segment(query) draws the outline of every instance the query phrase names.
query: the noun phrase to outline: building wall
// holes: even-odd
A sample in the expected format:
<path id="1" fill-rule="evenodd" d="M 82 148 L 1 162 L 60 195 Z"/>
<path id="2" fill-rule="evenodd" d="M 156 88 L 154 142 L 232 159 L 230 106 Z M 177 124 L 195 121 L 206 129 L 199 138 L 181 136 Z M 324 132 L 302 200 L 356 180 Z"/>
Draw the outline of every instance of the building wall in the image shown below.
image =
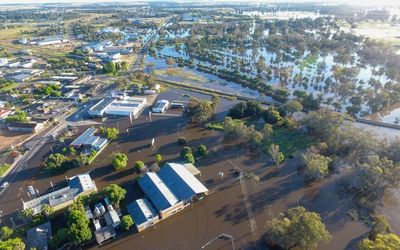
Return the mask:
<path id="1" fill-rule="evenodd" d="M 169 217 L 179 211 L 183 209 L 184 208 L 184 204 L 182 201 L 164 210 L 160 211 L 159 212 L 161 219 L 164 219 Z"/>
<path id="2" fill-rule="evenodd" d="M 155 224 L 159 222 L 161 220 L 157 217 L 153 218 L 153 219 L 139 225 L 137 224 L 135 224 L 138 231 L 139 232 L 140 232 L 146 229 L 147 228 L 151 227 Z"/>

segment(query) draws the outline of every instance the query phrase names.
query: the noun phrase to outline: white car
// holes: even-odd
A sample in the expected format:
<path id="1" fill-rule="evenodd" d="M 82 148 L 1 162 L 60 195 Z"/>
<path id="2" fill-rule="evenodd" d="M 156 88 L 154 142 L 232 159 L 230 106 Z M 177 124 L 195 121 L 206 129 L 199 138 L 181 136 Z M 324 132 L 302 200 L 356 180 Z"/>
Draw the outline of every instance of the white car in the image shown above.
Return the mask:
<path id="1" fill-rule="evenodd" d="M 4 182 L 0 187 L 0 188 L 4 188 L 2 189 L 6 188 L 9 184 L 8 182 Z"/>

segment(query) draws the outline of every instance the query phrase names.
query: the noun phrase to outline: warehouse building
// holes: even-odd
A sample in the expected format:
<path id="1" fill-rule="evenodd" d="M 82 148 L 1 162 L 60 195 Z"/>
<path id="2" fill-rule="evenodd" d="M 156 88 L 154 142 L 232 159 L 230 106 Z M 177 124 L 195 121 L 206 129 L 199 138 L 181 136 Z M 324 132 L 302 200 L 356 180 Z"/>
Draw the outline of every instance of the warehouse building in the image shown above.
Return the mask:
<path id="1" fill-rule="evenodd" d="M 137 229 L 139 233 L 147 228 L 152 226 L 158 222 L 159 222 L 159 217 L 156 211 L 151 204 L 146 198 L 142 198 L 144 199 L 139 199 L 129 204 L 127 208 L 129 213 L 132 217 L 135 223 Z"/>
<path id="2" fill-rule="evenodd" d="M 138 182 L 140 187 L 157 210 L 161 219 L 164 219 L 172 215 L 181 210 L 186 206 L 195 201 L 200 199 L 208 194 L 208 190 L 183 164 L 170 163 L 166 163 L 158 173 L 148 172 L 140 178 Z"/>
<path id="3" fill-rule="evenodd" d="M 93 106 L 88 110 L 88 114 L 93 117 L 102 117 L 106 115 L 127 116 L 131 116 L 137 118 L 140 113 L 146 105 L 147 102 L 145 98 L 138 98 L 126 97 L 121 99 L 107 98 L 101 100 Z"/>

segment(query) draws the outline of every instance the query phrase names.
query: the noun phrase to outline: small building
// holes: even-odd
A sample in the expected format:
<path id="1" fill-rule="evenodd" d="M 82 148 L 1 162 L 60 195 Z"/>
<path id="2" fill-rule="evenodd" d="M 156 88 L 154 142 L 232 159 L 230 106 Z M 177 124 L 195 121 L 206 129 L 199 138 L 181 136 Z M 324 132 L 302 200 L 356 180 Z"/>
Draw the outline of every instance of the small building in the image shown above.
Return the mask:
<path id="1" fill-rule="evenodd" d="M 152 226 L 158 222 L 159 222 L 159 217 L 156 211 L 151 204 L 146 198 L 142 198 L 144 199 L 140 199 L 136 200 L 128 205 L 127 208 L 128 212 L 131 216 L 132 218 L 139 233 L 147 228 Z"/>
<path id="2" fill-rule="evenodd" d="M 48 241 L 52 238 L 52 233 L 51 224 L 49 220 L 48 222 L 42 224 L 36 227 L 32 228 L 27 231 L 26 245 L 26 249 L 48 250 Z"/>
<path id="3" fill-rule="evenodd" d="M 94 232 L 96 240 L 99 245 L 101 245 L 105 242 L 109 241 L 110 239 L 115 238 L 116 234 L 114 227 L 110 226 L 106 226 L 99 229 Z"/>
<path id="4" fill-rule="evenodd" d="M 34 133 L 44 128 L 44 124 L 43 123 L 29 122 L 13 122 L 9 124 L 8 124 L 7 128 L 11 131 L 17 132 L 30 133 Z"/>
<path id="5" fill-rule="evenodd" d="M 6 78 L 9 80 L 17 82 L 24 82 L 28 80 L 32 77 L 32 75 L 27 73 L 17 73 L 19 74 L 8 75 Z"/>
<path id="6" fill-rule="evenodd" d="M 121 221 L 119 216 L 116 210 L 113 209 L 111 205 L 109 205 L 109 211 L 103 215 L 108 226 L 112 226 L 112 227 L 116 228 L 120 225 Z"/>
<path id="7" fill-rule="evenodd" d="M 87 149 L 90 151 L 94 149 L 98 151 L 102 149 L 103 147 L 107 145 L 108 141 L 106 138 L 102 138 L 99 136 L 95 136 L 94 133 L 96 133 L 97 129 L 92 127 L 93 128 L 89 128 L 82 134 L 71 143 L 70 146 L 77 148 L 82 148 Z"/>
<path id="8" fill-rule="evenodd" d="M 167 109 L 169 105 L 169 101 L 165 100 L 160 100 L 158 101 L 157 101 L 156 105 L 152 108 L 152 112 L 157 113 L 164 113 Z"/>

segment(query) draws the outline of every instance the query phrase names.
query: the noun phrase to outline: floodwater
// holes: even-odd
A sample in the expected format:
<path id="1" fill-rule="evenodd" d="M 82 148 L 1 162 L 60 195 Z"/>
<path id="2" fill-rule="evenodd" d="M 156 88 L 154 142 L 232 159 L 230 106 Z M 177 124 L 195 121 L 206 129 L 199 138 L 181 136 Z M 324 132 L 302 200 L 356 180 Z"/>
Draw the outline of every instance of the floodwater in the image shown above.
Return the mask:
<path id="1" fill-rule="evenodd" d="M 354 245 L 356 240 L 365 235 L 369 229 L 358 221 L 352 221 L 346 214 L 351 205 L 347 200 L 340 198 L 335 189 L 335 177 L 315 185 L 305 185 L 303 175 L 297 171 L 298 159 L 288 159 L 283 166 L 276 168 L 271 166 L 271 162 L 265 154 L 237 142 L 225 139 L 221 133 L 190 124 L 187 117 L 178 115 L 178 112 L 169 112 L 165 115 L 154 115 L 150 118 L 146 109 L 139 118 L 131 123 L 127 117 L 108 118 L 103 125 L 110 127 L 118 127 L 121 132 L 120 137 L 105 148 L 90 166 L 68 170 L 55 176 L 50 176 L 40 170 L 40 165 L 49 153 L 51 144 L 47 145 L 32 159 L 31 163 L 34 167 L 33 179 L 20 181 L 33 186 L 42 193 L 51 191 L 50 180 L 56 188 L 66 185 L 65 176 L 69 177 L 82 172 L 90 171 L 98 190 L 111 183 L 115 183 L 124 187 L 128 192 L 125 200 L 122 204 L 122 209 L 132 201 L 143 196 L 140 190 L 134 181 L 138 176 L 133 167 L 135 160 L 141 160 L 148 166 L 154 163 L 156 153 L 162 154 L 164 161 L 179 161 L 180 148 L 175 140 L 180 136 L 187 137 L 188 145 L 195 148 L 201 144 L 205 144 L 211 152 L 207 157 L 199 160 L 196 165 L 202 173 L 200 179 L 211 191 L 211 195 L 142 233 L 131 232 L 102 247 L 102 249 L 129 249 L 133 246 L 137 249 L 198 249 L 215 237 L 223 233 L 233 236 L 236 249 L 266 249 L 265 240 L 265 222 L 291 206 L 302 205 L 309 210 L 319 212 L 333 238 L 331 242 L 320 246 L 319 249 L 345 249 Z M 199 98 L 210 98 L 210 96 L 177 89 L 170 89 L 157 97 L 161 99 L 188 101 L 189 97 L 182 94 L 185 94 Z M 111 155 L 116 152 L 127 153 L 129 160 L 128 167 L 116 172 L 111 165 Z M 222 98 L 217 111 L 217 119 L 222 119 L 234 102 Z M 4 205 L 4 216 L 10 215 L 21 198 L 28 200 L 24 191 L 21 196 Z M 207 249 L 232 249 L 230 240 L 217 239 Z M 238 175 L 233 171 L 237 167 L 249 175 L 240 183 Z M 154 148 L 148 147 L 152 138 L 156 138 Z M 65 224 L 52 224 L 55 230 Z M 78 128 L 81 133 L 85 130 L 86 126 Z M 220 172 L 224 172 L 224 177 L 220 178 Z"/>
<path id="2" fill-rule="evenodd" d="M 400 122 L 400 103 L 396 103 L 388 107 L 386 107 L 380 111 L 367 116 L 364 118 L 370 119 L 376 121 L 381 121 L 386 123 L 399 124 Z"/>
<path id="3" fill-rule="evenodd" d="M 310 57 L 310 52 L 306 51 L 299 59 L 295 59 L 292 55 L 281 52 L 293 60 L 287 61 L 276 62 L 276 54 L 263 48 L 257 48 L 256 52 L 253 48 L 247 48 L 243 55 L 228 49 L 220 48 L 222 49 L 212 49 L 212 53 L 218 57 L 220 63 L 214 64 L 206 60 L 200 60 L 192 58 L 196 66 L 210 67 L 219 70 L 226 70 L 233 71 L 237 70 L 243 75 L 254 78 L 258 76 L 256 67 L 256 63 L 262 55 L 265 59 L 265 67 L 273 70 L 270 80 L 265 80 L 265 84 L 270 85 L 275 88 L 280 88 L 287 89 L 290 95 L 289 98 L 294 98 L 293 93 L 298 90 L 313 94 L 314 96 L 321 95 L 325 101 L 332 98 L 332 102 L 339 102 L 342 107 L 341 111 L 345 112 L 347 106 L 352 105 L 349 101 L 352 96 L 343 96 L 340 92 L 333 74 L 334 66 L 338 65 L 334 60 L 334 54 L 329 54 L 325 56 Z M 354 62 L 346 65 L 346 67 L 355 67 L 359 70 L 352 81 L 354 84 L 354 89 L 356 93 L 373 87 L 368 83 L 371 78 L 379 82 L 382 86 L 389 80 L 385 75 L 379 76 L 373 74 L 374 70 L 373 66 L 367 65 L 360 67 L 358 55 L 354 54 Z M 183 44 L 178 50 L 175 46 L 165 46 L 157 51 L 158 58 L 148 56 L 145 61 L 154 63 L 156 69 L 165 69 L 169 67 L 162 58 L 170 57 L 187 61 L 192 59 L 186 52 Z M 206 77 L 211 82 L 218 82 L 227 86 L 224 89 L 234 93 L 241 92 L 247 92 L 254 97 L 260 96 L 258 91 L 251 91 L 248 87 L 243 87 L 239 84 L 226 81 L 212 74 L 206 74 L 194 68 L 190 69 L 184 66 L 184 69 L 196 74 Z M 284 69 L 291 73 L 287 83 L 281 82 L 277 73 L 276 69 Z M 362 112 L 366 113 L 370 112 L 368 105 L 362 105 Z M 237 63 L 241 60 L 246 64 L 239 68 Z M 333 83 L 327 87 L 327 79 Z M 160 77 L 170 78 L 170 76 L 162 76 Z M 213 87 L 220 88 L 217 85 Z"/>

